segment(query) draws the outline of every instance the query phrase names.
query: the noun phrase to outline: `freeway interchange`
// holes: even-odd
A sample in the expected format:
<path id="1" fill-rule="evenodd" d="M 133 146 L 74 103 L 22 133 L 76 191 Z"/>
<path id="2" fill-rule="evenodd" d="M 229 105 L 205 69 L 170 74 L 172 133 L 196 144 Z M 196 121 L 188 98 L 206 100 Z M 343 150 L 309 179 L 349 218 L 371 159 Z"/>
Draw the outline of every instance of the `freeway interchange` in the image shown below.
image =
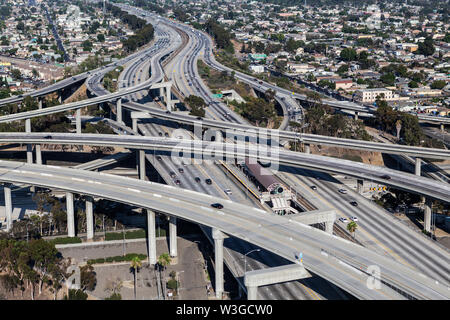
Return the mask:
<path id="1" fill-rule="evenodd" d="M 443 273 L 438 283 L 424 271 L 417 276 L 417 270 L 367 249 L 284 217 L 279 217 L 262 210 L 243 205 L 229 199 L 224 201 L 224 194 L 209 195 L 205 192 L 194 192 L 186 189 L 101 174 L 88 173 L 84 171 L 2 161 L 0 165 L 1 181 L 57 188 L 62 190 L 114 200 L 162 212 L 220 230 L 236 238 L 252 243 L 293 262 L 298 262 L 294 254 L 300 250 L 304 253 L 304 267 L 360 299 L 400 299 L 404 298 L 429 299 L 449 299 L 448 253 L 439 253 L 438 263 Z M 155 28 L 157 39 L 153 46 L 118 63 L 128 66 L 121 75 L 121 86 L 116 94 L 110 94 L 101 85 L 101 78 L 113 65 L 67 81 L 31 96 L 40 96 L 86 79 L 88 90 L 99 98 L 88 99 L 87 105 L 109 101 L 124 97 L 124 107 L 130 110 L 143 112 L 167 121 L 192 123 L 197 120 L 193 117 L 172 113 L 167 113 L 159 108 L 136 102 L 144 98 L 150 85 L 162 81 L 167 74 L 182 93 L 202 96 L 209 105 L 207 114 L 214 119 L 204 119 L 201 124 L 210 128 L 248 130 L 252 127 L 233 112 L 228 113 L 226 106 L 212 98 L 211 92 L 201 81 L 196 68 L 196 62 L 201 53 L 208 64 L 220 70 L 226 68 L 216 63 L 210 52 L 212 46 L 208 37 L 185 26 L 148 14 L 149 19 L 156 19 L 161 28 Z M 343 160 L 292 152 L 276 148 L 281 163 L 310 169 L 336 172 L 376 181 L 419 193 L 448 202 L 450 193 L 449 185 L 388 169 L 365 165 Z M 81 135 L 37 133 L 15 134 L 0 134 L 0 141 L 36 144 L 66 144 L 119 145 L 133 149 L 165 150 L 192 150 L 203 154 L 207 144 L 202 142 L 198 150 L 194 141 L 132 136 Z M 297 134 L 287 131 L 279 131 L 280 138 L 297 140 L 305 143 L 334 144 L 352 148 L 397 153 L 408 153 L 425 157 L 449 158 L 447 151 L 362 142 L 352 140 Z M 32 114 L 1 117 L 0 121 L 18 120 L 80 107 L 75 105 L 64 105 L 40 110 Z M 230 144 L 208 143 L 217 155 L 222 155 L 221 150 L 231 150 L 232 155 L 245 156 L 252 146 L 240 147 Z M 188 43 L 168 64 L 169 73 L 163 69 L 160 61 L 175 51 L 180 44 L 177 29 L 183 30 L 189 37 Z M 367 270 L 372 264 L 381 267 L 381 289 L 370 289 L 366 284 L 371 275 Z M 138 130 L 144 134 L 157 135 L 163 126 L 141 123 Z M 264 83 L 265 88 L 274 88 L 281 103 L 294 103 L 287 98 L 290 93 Z M 220 211 L 209 208 L 212 202 L 225 202 L 224 209 Z M 237 73 L 237 77 L 244 81 L 255 82 L 249 76 Z M 172 166 L 169 161 L 161 171 L 170 171 Z M 146 70 L 151 72 L 150 78 L 146 79 Z M 154 165 L 155 161 L 147 155 L 147 159 Z M 383 178 L 388 173 L 389 179 Z"/>

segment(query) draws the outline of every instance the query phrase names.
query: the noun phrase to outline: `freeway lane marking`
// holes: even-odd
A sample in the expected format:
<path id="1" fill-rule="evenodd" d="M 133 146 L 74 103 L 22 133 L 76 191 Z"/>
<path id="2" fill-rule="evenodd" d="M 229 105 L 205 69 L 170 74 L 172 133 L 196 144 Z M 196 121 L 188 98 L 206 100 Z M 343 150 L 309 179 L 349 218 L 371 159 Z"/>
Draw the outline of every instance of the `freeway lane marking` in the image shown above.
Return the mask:
<path id="1" fill-rule="evenodd" d="M 45 176 L 51 176 L 52 178 L 53 174 L 44 173 L 40 173 L 40 175 Z"/>

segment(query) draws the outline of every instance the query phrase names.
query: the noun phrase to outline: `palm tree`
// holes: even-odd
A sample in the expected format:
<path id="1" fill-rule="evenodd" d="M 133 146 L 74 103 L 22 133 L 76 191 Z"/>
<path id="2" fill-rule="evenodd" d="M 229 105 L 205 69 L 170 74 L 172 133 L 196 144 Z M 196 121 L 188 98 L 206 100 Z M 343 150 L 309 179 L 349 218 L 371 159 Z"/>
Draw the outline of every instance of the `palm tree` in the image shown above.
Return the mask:
<path id="1" fill-rule="evenodd" d="M 165 270 L 168 265 L 170 265 L 171 261 L 171 258 L 169 254 L 167 253 L 162 253 L 158 258 L 158 263 L 157 261 L 158 267 L 158 269 L 161 275 L 161 268 L 163 272 L 163 278 L 165 281 Z M 163 285 L 164 296 L 165 298 L 165 285 Z M 163 283 L 161 284 L 164 284 L 164 281 L 160 281 Z"/>
<path id="2" fill-rule="evenodd" d="M 134 273 L 134 297 L 136 301 L 136 294 L 137 278 L 137 274 L 136 274 L 142 266 L 142 262 L 140 258 L 137 256 L 135 256 L 131 261 L 131 268 L 133 269 Z"/>
<path id="3" fill-rule="evenodd" d="M 353 234 L 353 239 L 355 236 L 355 232 L 358 226 L 356 223 L 357 222 L 351 221 L 353 222 L 348 223 L 347 228 L 347 230 Z"/>

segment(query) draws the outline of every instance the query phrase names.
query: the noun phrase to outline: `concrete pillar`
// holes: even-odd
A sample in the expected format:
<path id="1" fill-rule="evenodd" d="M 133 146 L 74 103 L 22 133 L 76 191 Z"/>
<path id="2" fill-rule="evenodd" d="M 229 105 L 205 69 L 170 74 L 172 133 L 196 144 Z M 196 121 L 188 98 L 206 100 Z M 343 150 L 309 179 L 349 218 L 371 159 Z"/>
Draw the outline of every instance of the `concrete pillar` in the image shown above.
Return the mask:
<path id="1" fill-rule="evenodd" d="M 333 234 L 333 228 L 334 222 L 330 221 L 326 221 L 328 222 L 325 222 L 325 232 L 330 233 L 328 234 Z"/>
<path id="2" fill-rule="evenodd" d="M 79 107 L 76 111 L 76 132 L 77 134 L 81 134 L 81 110 Z"/>
<path id="3" fill-rule="evenodd" d="M 172 107 L 171 94 L 171 85 L 169 84 L 166 88 L 166 105 L 168 110 L 172 111 Z"/>
<path id="4" fill-rule="evenodd" d="M 67 219 L 68 237 L 75 237 L 75 223 L 74 210 L 73 197 L 73 193 L 67 192 L 66 193 L 66 201 Z"/>
<path id="5" fill-rule="evenodd" d="M 156 239 L 155 218 L 155 212 L 151 210 L 147 209 L 147 220 L 148 252 L 149 264 L 153 264 L 152 265 L 156 264 L 157 260 L 156 255 Z"/>
<path id="6" fill-rule="evenodd" d="M 169 234 L 170 252 L 170 256 L 172 257 L 176 257 L 177 255 L 177 221 L 176 217 L 172 217 L 172 215 L 169 220 Z"/>
<path id="7" fill-rule="evenodd" d="M 363 192 L 364 182 L 365 181 L 361 179 L 357 179 L 357 192 L 360 194 L 364 193 Z"/>
<path id="8" fill-rule="evenodd" d="M 32 145 L 31 144 L 27 144 L 27 162 L 28 164 L 32 164 L 33 162 Z M 29 118 L 25 120 L 25 132 L 27 133 L 31 133 L 31 119 Z"/>
<path id="9" fill-rule="evenodd" d="M 93 205 L 93 198 L 89 196 L 88 195 L 85 199 L 86 220 L 87 230 L 87 238 L 88 240 L 93 239 L 94 235 L 94 224 Z"/>
<path id="10" fill-rule="evenodd" d="M 146 168 L 145 163 L 146 165 L 145 158 L 145 151 L 143 150 L 139 150 L 139 179 L 144 180 L 145 180 L 146 176 Z"/>
<path id="11" fill-rule="evenodd" d="M 257 291 L 258 287 L 256 286 L 247 286 L 247 300 L 257 300 Z"/>
<path id="12" fill-rule="evenodd" d="M 213 229 L 212 236 L 213 236 L 215 248 L 214 247 L 215 255 L 215 289 L 217 299 L 222 299 L 224 288 L 224 284 L 223 261 L 223 243 L 224 237 L 221 231 L 217 229 Z"/>
<path id="13" fill-rule="evenodd" d="M 431 199 L 427 197 L 425 200 L 424 217 L 424 230 L 428 232 L 432 231 L 431 230 L 431 217 L 432 213 L 431 209 L 432 203 Z"/>
<path id="14" fill-rule="evenodd" d="M 42 163 L 42 161 L 41 146 L 42 145 L 39 144 L 35 145 L 36 159 L 36 163 L 41 165 Z"/>
<path id="15" fill-rule="evenodd" d="M 116 121 L 120 123 L 122 123 L 122 100 L 120 97 L 116 102 Z"/>
<path id="16" fill-rule="evenodd" d="M 305 149 L 305 153 L 308 154 L 310 154 L 310 144 L 305 143 L 304 145 Z"/>
<path id="17" fill-rule="evenodd" d="M 133 118 L 132 121 L 132 130 L 136 132 L 138 132 L 137 125 L 138 118 L 137 120 L 137 118 Z"/>
<path id="18" fill-rule="evenodd" d="M 421 162 L 422 162 L 421 158 L 416 157 L 415 160 L 415 175 L 421 176 Z"/>
<path id="19" fill-rule="evenodd" d="M 11 188 L 11 184 L 3 184 L 4 190 L 5 205 L 6 225 L 6 230 L 7 232 L 11 230 L 12 226 L 12 207 Z"/>
<path id="20" fill-rule="evenodd" d="M 357 122 L 358 118 L 359 112 L 357 111 L 355 111 L 354 116 L 354 117 Z"/>

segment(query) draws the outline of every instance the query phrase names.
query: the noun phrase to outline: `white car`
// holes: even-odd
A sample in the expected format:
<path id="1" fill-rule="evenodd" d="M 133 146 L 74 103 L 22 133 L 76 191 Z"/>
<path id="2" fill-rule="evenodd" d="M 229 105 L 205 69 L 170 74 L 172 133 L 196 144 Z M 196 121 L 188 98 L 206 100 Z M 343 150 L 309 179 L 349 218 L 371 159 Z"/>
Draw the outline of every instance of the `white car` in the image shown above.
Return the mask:
<path id="1" fill-rule="evenodd" d="M 344 223 L 348 222 L 348 221 L 345 217 L 341 217 L 340 219 L 339 217 L 339 221 L 343 222 Z"/>
<path id="2" fill-rule="evenodd" d="M 354 216 L 350 217 L 351 220 L 355 222 L 359 221 L 358 220 L 358 218 Z"/>
<path id="3" fill-rule="evenodd" d="M 338 190 L 339 192 L 343 194 L 347 194 L 347 190 L 346 189 L 342 189 L 342 188 Z"/>

